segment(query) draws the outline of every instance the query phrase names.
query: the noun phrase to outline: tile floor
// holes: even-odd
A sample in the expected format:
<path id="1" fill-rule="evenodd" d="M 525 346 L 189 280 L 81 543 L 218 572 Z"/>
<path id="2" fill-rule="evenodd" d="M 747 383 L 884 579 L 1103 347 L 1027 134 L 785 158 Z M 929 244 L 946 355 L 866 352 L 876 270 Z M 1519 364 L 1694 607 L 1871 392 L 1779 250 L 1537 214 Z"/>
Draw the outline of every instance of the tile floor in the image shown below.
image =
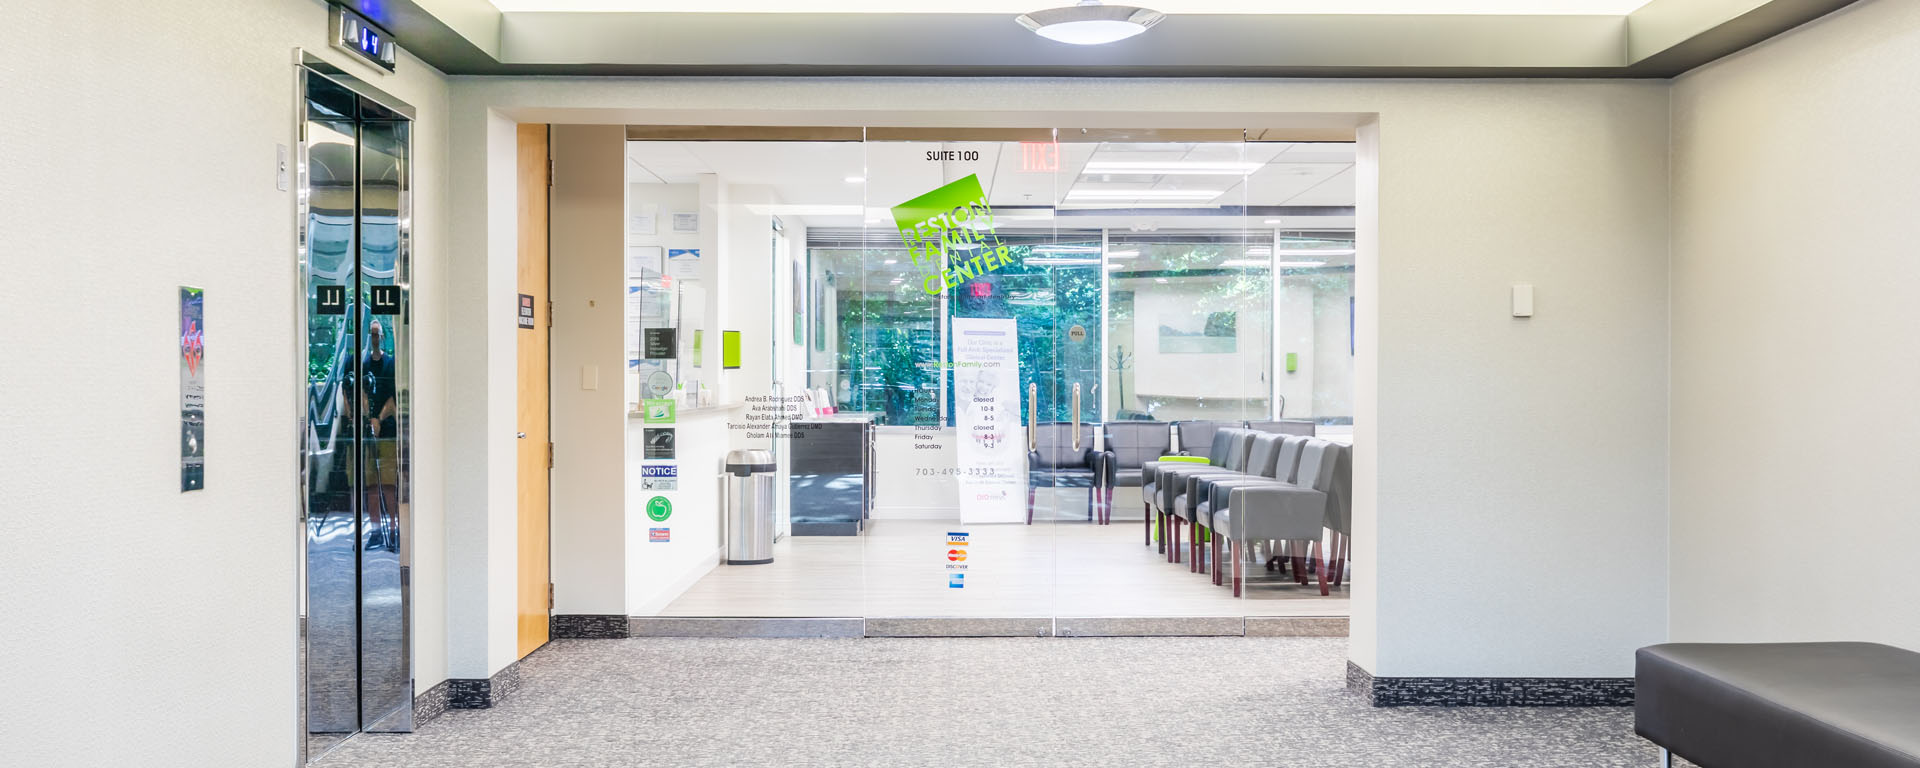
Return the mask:
<path id="1" fill-rule="evenodd" d="M 1637 768 L 1656 765 L 1657 749 L 1633 735 L 1629 708 L 1370 708 L 1344 687 L 1345 640 L 1313 638 L 1149 638 L 785 639 L 637 638 L 555 641 L 525 661 L 523 689 L 494 709 L 450 712 L 411 735 L 358 735 L 320 761 L 321 768 L 581 768 L 611 766 L 1101 766 L 1269 765 L 1384 768 L 1455 766 L 1566 768 Z"/>
<path id="2" fill-rule="evenodd" d="M 1138 519 L 1101 526 L 1078 521 L 1012 525 L 963 525 L 943 521 L 883 520 L 871 522 L 866 535 L 855 537 L 787 537 L 776 544 L 773 564 L 717 567 L 660 612 L 658 616 L 751 617 L 966 616 L 975 617 L 1110 616 L 1347 616 L 1350 602 L 1344 588 L 1322 598 L 1316 586 L 1300 586 L 1252 564 L 1245 598 L 1236 599 L 1229 588 L 1213 586 L 1209 577 L 1188 572 L 1186 564 L 1169 564 L 1154 548 L 1143 545 L 1143 525 Z M 951 588 L 946 533 L 963 530 L 970 535 L 963 589 Z"/>

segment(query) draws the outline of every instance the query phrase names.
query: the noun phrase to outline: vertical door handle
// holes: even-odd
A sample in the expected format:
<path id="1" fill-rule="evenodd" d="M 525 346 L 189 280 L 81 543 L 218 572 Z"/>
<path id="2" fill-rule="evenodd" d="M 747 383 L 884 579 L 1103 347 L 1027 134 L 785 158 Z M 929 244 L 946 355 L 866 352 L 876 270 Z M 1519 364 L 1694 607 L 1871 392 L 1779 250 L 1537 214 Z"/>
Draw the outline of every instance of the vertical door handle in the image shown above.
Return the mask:
<path id="1" fill-rule="evenodd" d="M 1071 407 L 1072 411 L 1073 451 L 1081 450 L 1082 446 L 1080 429 L 1081 383 L 1073 383 Z"/>
<path id="2" fill-rule="evenodd" d="M 1037 451 L 1037 383 L 1030 383 L 1028 395 L 1029 409 L 1028 422 L 1029 452 Z"/>

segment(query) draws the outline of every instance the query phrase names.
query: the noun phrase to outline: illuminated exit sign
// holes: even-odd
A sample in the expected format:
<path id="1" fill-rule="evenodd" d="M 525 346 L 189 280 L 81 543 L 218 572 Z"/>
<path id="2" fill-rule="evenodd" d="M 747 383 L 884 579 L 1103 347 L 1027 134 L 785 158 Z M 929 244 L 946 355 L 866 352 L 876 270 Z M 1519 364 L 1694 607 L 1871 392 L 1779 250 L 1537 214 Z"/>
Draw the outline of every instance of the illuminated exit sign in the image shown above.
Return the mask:
<path id="1" fill-rule="evenodd" d="M 1022 155 L 1022 172 L 1057 172 L 1059 168 L 1059 144 L 1055 142 L 1024 142 L 1020 144 Z"/>

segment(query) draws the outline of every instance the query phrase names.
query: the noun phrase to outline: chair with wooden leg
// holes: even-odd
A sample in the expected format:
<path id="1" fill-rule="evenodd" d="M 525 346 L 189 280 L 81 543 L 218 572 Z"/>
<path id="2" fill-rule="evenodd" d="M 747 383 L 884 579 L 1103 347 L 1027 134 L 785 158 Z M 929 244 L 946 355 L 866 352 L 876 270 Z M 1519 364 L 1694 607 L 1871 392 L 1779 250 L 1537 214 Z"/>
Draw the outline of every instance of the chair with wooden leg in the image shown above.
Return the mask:
<path id="1" fill-rule="evenodd" d="M 1156 502 L 1158 496 L 1158 474 L 1163 467 L 1174 466 L 1191 468 L 1196 464 L 1203 466 L 1218 466 L 1223 462 L 1226 442 L 1213 440 L 1219 430 L 1226 422 L 1204 421 L 1174 421 L 1174 434 L 1178 443 L 1178 453 L 1162 456 L 1159 460 L 1146 462 L 1141 466 L 1142 492 L 1145 545 L 1154 546 L 1155 527 L 1159 526 L 1158 553 L 1167 553 L 1168 526 Z"/>
<path id="2" fill-rule="evenodd" d="M 1106 422 L 1102 427 L 1103 450 L 1097 456 L 1102 503 L 1099 514 L 1102 525 L 1111 523 L 1112 492 L 1119 487 L 1144 487 L 1146 466 L 1172 453 L 1172 434 L 1168 423 L 1149 421 Z M 1151 543 L 1151 523 L 1148 523 L 1148 543 Z"/>
<path id="3" fill-rule="evenodd" d="M 1156 511 L 1171 528 L 1171 544 L 1175 545 L 1169 553 L 1171 562 L 1182 563 L 1183 557 L 1177 546 L 1183 525 L 1189 520 L 1176 514 L 1176 500 L 1184 491 L 1187 477 L 1198 475 L 1225 474 L 1243 475 L 1254 432 L 1239 428 L 1216 430 L 1210 457 L 1217 455 L 1222 457 L 1219 465 L 1195 465 L 1184 467 L 1162 463 L 1156 478 Z"/>
<path id="4" fill-rule="evenodd" d="M 1289 541 L 1294 548 L 1296 571 L 1304 572 L 1302 557 L 1307 551 L 1300 543 L 1319 541 L 1330 524 L 1337 520 L 1337 500 L 1351 495 L 1350 460 L 1346 459 L 1346 446 L 1315 439 L 1304 444 L 1297 473 L 1297 484 L 1268 483 L 1243 485 L 1227 490 L 1224 507 L 1212 510 L 1215 532 L 1227 538 L 1234 567 L 1233 586 L 1235 597 L 1241 596 L 1243 589 L 1243 543 L 1260 540 Z M 1325 578 L 1326 566 L 1321 566 L 1321 594 L 1330 594 Z"/>
<path id="5" fill-rule="evenodd" d="M 1174 515 L 1187 523 L 1193 532 L 1190 549 L 1194 561 L 1190 570 L 1205 573 L 1206 550 L 1202 549 L 1202 538 L 1207 532 L 1209 506 L 1205 504 L 1210 489 L 1217 483 L 1250 482 L 1271 482 L 1276 479 L 1275 472 L 1286 440 L 1282 435 L 1253 433 L 1249 442 L 1245 462 L 1235 472 L 1231 466 L 1212 472 L 1198 472 L 1181 475 L 1185 491 L 1175 490 L 1173 509 Z"/>
<path id="6" fill-rule="evenodd" d="M 1301 451 L 1309 438 L 1293 435 L 1267 434 L 1256 435 L 1253 459 L 1249 466 L 1250 474 L 1235 476 L 1196 476 L 1190 478 L 1187 499 L 1195 525 L 1212 533 L 1216 525 L 1213 517 L 1217 506 L 1224 506 L 1225 494 L 1233 488 L 1249 485 L 1295 482 Z M 1217 565 L 1213 572 L 1215 585 L 1221 584 Z M 1216 548 L 1215 555 L 1216 564 L 1220 555 Z"/>
<path id="7" fill-rule="evenodd" d="M 1034 490 L 1041 487 L 1056 488 L 1067 487 L 1088 489 L 1087 518 L 1093 520 L 1094 498 L 1097 488 L 1091 424 L 1079 424 L 1077 431 L 1072 423 L 1044 423 L 1031 426 L 1032 447 L 1027 458 L 1029 496 L 1027 508 L 1027 523 L 1032 524 L 1034 507 Z"/>

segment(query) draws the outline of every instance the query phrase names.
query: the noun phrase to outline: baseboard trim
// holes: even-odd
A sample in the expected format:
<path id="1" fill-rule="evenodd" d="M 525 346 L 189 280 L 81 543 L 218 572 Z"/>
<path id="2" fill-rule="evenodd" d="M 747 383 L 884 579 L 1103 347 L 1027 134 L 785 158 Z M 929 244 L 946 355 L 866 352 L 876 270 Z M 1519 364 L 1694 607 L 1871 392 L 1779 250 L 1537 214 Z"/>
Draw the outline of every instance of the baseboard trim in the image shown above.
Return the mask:
<path id="1" fill-rule="evenodd" d="M 1630 678 L 1453 678 L 1431 677 L 1378 677 L 1349 660 L 1347 667 L 1347 688 L 1360 695 L 1372 707 L 1429 706 L 1462 707 L 1574 707 L 1631 706 L 1634 702 L 1634 680 Z"/>
<path id="2" fill-rule="evenodd" d="M 624 615 L 593 615 L 589 614 L 571 615 L 554 614 L 550 618 L 550 637 L 554 639 L 621 639 L 631 636 L 628 617 Z"/>
<path id="3" fill-rule="evenodd" d="M 882 637 L 897 638 L 912 637 L 1045 637 L 1053 635 L 1053 618 L 930 618 L 904 617 L 900 618 L 868 618 L 864 620 L 864 637 Z"/>
<path id="4" fill-rule="evenodd" d="M 863 621 L 857 618 L 711 618 L 689 617 L 631 617 L 628 621 L 630 635 L 634 637 L 785 638 L 857 638 L 863 636 Z"/>
<path id="5" fill-rule="evenodd" d="M 443 680 L 415 697 L 413 705 L 413 726 L 416 730 L 442 715 L 450 706 L 450 680 Z"/>
<path id="6" fill-rule="evenodd" d="M 448 709 L 485 709 L 494 707 L 509 697 L 520 688 L 522 683 L 521 666 L 525 658 L 514 661 L 488 679 L 450 679 L 445 683 L 448 687 Z"/>

